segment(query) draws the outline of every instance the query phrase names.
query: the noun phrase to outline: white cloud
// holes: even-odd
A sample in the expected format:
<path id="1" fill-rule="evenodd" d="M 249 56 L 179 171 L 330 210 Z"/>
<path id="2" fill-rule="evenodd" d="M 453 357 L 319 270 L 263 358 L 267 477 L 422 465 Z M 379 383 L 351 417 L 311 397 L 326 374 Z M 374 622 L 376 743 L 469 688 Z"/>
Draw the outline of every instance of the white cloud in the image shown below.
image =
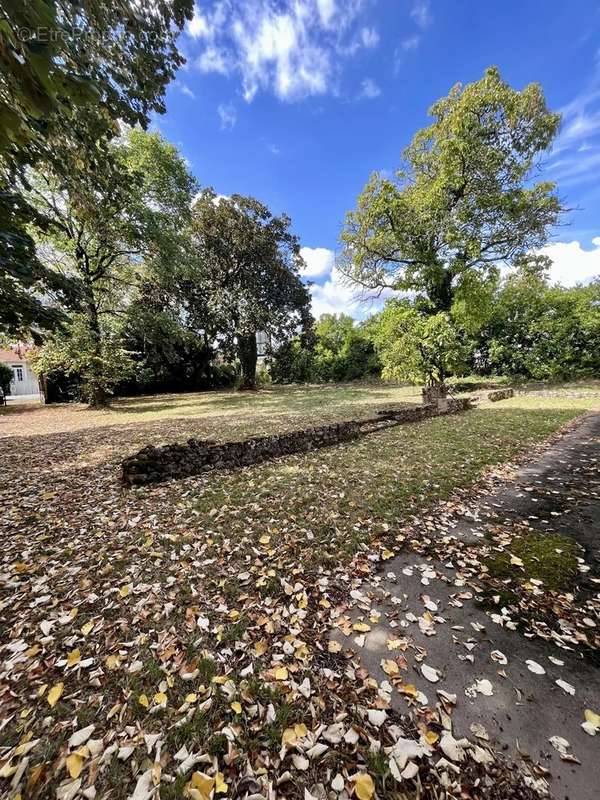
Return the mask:
<path id="1" fill-rule="evenodd" d="M 314 248 L 306 247 L 302 247 L 300 253 L 306 265 L 301 271 L 302 277 L 313 279 L 330 273 L 333 268 L 335 260 L 335 255 L 333 250 L 321 247 Z"/>
<path id="2" fill-rule="evenodd" d="M 323 26 L 328 27 L 336 14 L 336 5 L 335 0 L 317 0 L 317 4 L 320 20 Z"/>
<path id="3" fill-rule="evenodd" d="M 551 281 L 566 286 L 572 286 L 578 283 L 588 282 L 595 277 L 600 277 L 600 235 L 592 240 L 593 248 L 589 250 L 584 249 L 578 241 L 552 243 L 541 249 L 538 253 L 549 257 L 553 262 L 550 272 Z"/>
<path id="4" fill-rule="evenodd" d="M 312 309 L 314 317 L 318 319 L 323 313 L 345 313 L 354 317 L 364 317 L 364 312 L 356 288 L 348 285 L 345 278 L 336 267 L 333 267 L 327 280 L 321 285 L 316 283 L 310 287 L 312 299 Z"/>
<path id="5" fill-rule="evenodd" d="M 235 107 L 231 104 L 219 104 L 217 110 L 221 123 L 221 129 L 231 129 L 235 126 L 237 119 L 237 115 Z"/>
<path id="6" fill-rule="evenodd" d="M 373 99 L 379 97 L 382 93 L 382 91 L 375 81 L 370 78 L 367 78 L 362 81 L 361 86 L 359 94 L 359 98 Z"/>
<path id="7" fill-rule="evenodd" d="M 215 72 L 224 75 L 228 75 L 230 71 L 230 63 L 229 58 L 225 50 L 212 46 L 208 46 L 201 54 L 195 63 L 202 72 L 206 73 Z"/>
<path id="8" fill-rule="evenodd" d="M 377 31 L 373 28 L 363 27 L 360 33 L 360 37 L 364 47 L 367 48 L 372 48 L 376 46 L 379 42 L 379 35 Z"/>
<path id="9" fill-rule="evenodd" d="M 317 320 L 323 313 L 344 313 L 356 319 L 361 320 L 382 309 L 387 298 L 399 294 L 390 290 L 385 290 L 379 297 L 367 296 L 357 286 L 350 284 L 345 276 L 334 265 L 327 280 L 322 284 L 315 283 L 310 287 L 313 315 Z"/>
<path id="10" fill-rule="evenodd" d="M 562 119 L 559 133 L 546 166 L 549 177 L 558 182 L 559 188 L 586 183 L 595 179 L 600 162 L 600 80 L 597 75 L 588 87 L 575 96 L 573 100 L 560 109 Z"/>
<path id="11" fill-rule="evenodd" d="M 430 9 L 429 0 L 416 0 L 411 10 L 410 14 L 417 26 L 423 29 L 427 27 L 431 22 L 432 18 Z"/>
<path id="12" fill-rule="evenodd" d="M 236 72 L 240 75 L 244 98 L 250 102 L 259 91 L 273 91 L 281 100 L 292 101 L 334 90 L 340 67 L 340 56 L 348 56 L 360 49 L 374 48 L 379 41 L 379 35 L 373 27 L 359 24 L 359 18 L 367 0 L 344 0 L 344 4 L 331 0 L 281 0 L 277 3 L 260 0 L 248 0 L 244 3 L 236 3 L 225 0 L 195 6 L 193 18 L 186 27 L 187 35 L 202 48 L 194 61 L 201 71 L 228 74 Z"/>
<path id="13" fill-rule="evenodd" d="M 178 80 L 175 80 L 172 85 L 176 88 L 183 94 L 191 99 L 195 99 L 195 95 L 193 91 L 184 83 Z"/>
<path id="14" fill-rule="evenodd" d="M 194 38 L 205 38 L 209 36 L 209 28 L 207 19 L 202 14 L 197 6 L 195 6 L 192 20 L 187 23 L 186 28 L 187 33 Z"/>
<path id="15" fill-rule="evenodd" d="M 335 265 L 335 253 L 331 249 L 319 247 L 315 248 L 302 247 L 301 254 L 306 263 L 306 267 L 301 273 L 302 277 L 315 281 L 310 287 L 313 315 L 318 319 L 322 314 L 329 313 L 339 314 L 344 313 L 356 319 L 363 319 L 378 311 L 383 307 L 385 300 L 397 294 L 391 290 L 384 290 L 379 297 L 370 297 L 364 293 L 362 289 L 348 280 Z"/>

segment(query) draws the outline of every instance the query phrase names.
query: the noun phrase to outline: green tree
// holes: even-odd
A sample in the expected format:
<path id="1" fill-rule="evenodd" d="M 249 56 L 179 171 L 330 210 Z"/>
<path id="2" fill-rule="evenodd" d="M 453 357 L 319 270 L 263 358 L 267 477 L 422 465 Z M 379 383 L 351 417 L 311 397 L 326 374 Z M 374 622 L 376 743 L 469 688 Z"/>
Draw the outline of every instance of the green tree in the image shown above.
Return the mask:
<path id="1" fill-rule="evenodd" d="M 431 315 L 424 315 L 407 301 L 397 301 L 391 300 L 369 327 L 383 367 L 382 376 L 389 380 L 408 380 L 415 383 L 443 384 L 448 376 L 455 374 L 464 374 L 468 363 L 469 347 L 448 313 L 442 312 Z"/>
<path id="2" fill-rule="evenodd" d="M 193 0 L 110 0 L 30 0 L 22 3 L 0 0 L 0 238 L 4 250 L 0 259 L 0 331 L 20 332 L 34 325 L 48 329 L 65 318 L 45 302 L 58 292 L 61 296 L 75 289 L 38 260 L 27 226 L 33 222 L 43 227 L 43 218 L 25 200 L 28 167 L 45 163 L 55 177 L 74 181 L 78 172 L 83 172 L 82 183 L 86 184 L 90 176 L 104 173 L 109 140 L 119 133 L 119 122 L 146 127 L 152 112 L 164 112 L 163 93 L 183 59 L 176 47 L 177 34 L 193 10 Z"/>
<path id="3" fill-rule="evenodd" d="M 217 378 L 213 365 L 214 351 L 211 342 L 184 324 L 185 317 L 178 302 L 177 293 L 170 287 L 153 282 L 145 282 L 140 288 L 136 297 L 127 309 L 122 332 L 122 340 L 125 348 L 133 354 L 134 370 L 130 383 L 124 388 L 130 391 L 145 392 L 193 390 L 210 387 Z"/>
<path id="4" fill-rule="evenodd" d="M 158 135 L 137 130 L 130 132 L 123 142 L 113 145 L 106 158 L 105 171 L 97 175 L 80 171 L 71 178 L 60 178 L 51 173 L 50 167 L 35 174 L 28 196 L 47 220 L 45 229 L 37 235 L 38 250 L 44 263 L 57 273 L 69 278 L 76 288 L 70 299 L 68 310 L 78 314 L 77 331 L 85 322 L 88 332 L 83 350 L 93 356 L 96 347 L 96 359 L 79 359 L 81 367 L 94 366 L 93 380 L 82 376 L 93 392 L 92 405 L 101 406 L 107 402 L 107 394 L 114 383 L 110 360 L 101 357 L 104 347 L 103 336 L 115 329 L 115 319 L 123 316 L 128 302 L 135 294 L 136 287 L 144 273 L 164 276 L 178 256 L 183 258 L 186 251 L 184 239 L 186 226 L 190 219 L 190 205 L 197 187 L 178 151 Z M 109 367 L 107 384 L 103 387 L 100 369 L 104 363 Z"/>
<path id="5" fill-rule="evenodd" d="M 76 314 L 68 323 L 51 336 L 41 349 L 31 355 L 32 366 L 38 375 L 44 375 L 50 378 L 57 373 L 70 377 L 75 376 L 81 379 L 82 396 L 94 407 L 101 407 L 105 404 L 107 396 L 115 386 L 133 373 L 134 365 L 130 353 L 122 346 L 119 328 L 112 319 L 99 319 L 98 330 L 91 329 L 88 316 Z"/>
<path id="6" fill-rule="evenodd" d="M 290 219 L 286 216 L 273 216 L 267 207 L 254 198 L 234 194 L 230 197 L 219 197 L 209 188 L 198 196 L 193 206 L 192 233 L 196 263 L 184 285 L 188 312 L 201 329 L 209 319 L 212 331 L 218 332 L 219 346 L 225 355 L 239 360 L 241 371 L 241 389 L 256 389 L 257 332 L 262 331 L 279 344 L 291 338 L 301 329 L 307 329 L 312 323 L 309 292 L 300 279 L 299 270 L 302 264 L 299 241 L 290 231 Z"/>
<path id="7" fill-rule="evenodd" d="M 539 159 L 555 137 L 561 118 L 547 109 L 541 87 L 534 83 L 517 92 L 504 82 L 496 68 L 489 68 L 481 80 L 465 86 L 458 85 L 429 109 L 434 123 L 417 133 L 404 153 L 404 163 L 393 180 L 374 173 L 359 197 L 356 209 L 348 214 L 342 237 L 344 244 L 343 271 L 363 288 L 378 291 L 388 287 L 415 292 L 425 313 L 450 312 L 458 300 L 464 312 L 482 315 L 480 293 L 494 276 L 500 263 L 511 264 L 531 250 L 543 245 L 550 229 L 558 220 L 562 208 L 552 182 L 533 180 Z"/>
<path id="8" fill-rule="evenodd" d="M 0 392 L 5 396 L 10 395 L 10 389 L 11 383 L 13 379 L 13 370 L 6 364 L 0 362 Z"/>
<path id="9" fill-rule="evenodd" d="M 349 381 L 367 377 L 377 374 L 380 368 L 372 342 L 366 333 L 363 326 L 357 325 L 349 315 L 323 314 L 315 325 L 316 344 L 315 349 L 315 374 L 318 381 Z"/>
<path id="10" fill-rule="evenodd" d="M 495 298 L 493 315 L 481 332 L 479 339 L 477 368 L 482 371 L 538 379 L 561 379 L 600 374 L 600 281 L 568 289 L 550 285 L 547 274 L 539 269 L 540 265 L 529 263 L 505 280 Z"/>

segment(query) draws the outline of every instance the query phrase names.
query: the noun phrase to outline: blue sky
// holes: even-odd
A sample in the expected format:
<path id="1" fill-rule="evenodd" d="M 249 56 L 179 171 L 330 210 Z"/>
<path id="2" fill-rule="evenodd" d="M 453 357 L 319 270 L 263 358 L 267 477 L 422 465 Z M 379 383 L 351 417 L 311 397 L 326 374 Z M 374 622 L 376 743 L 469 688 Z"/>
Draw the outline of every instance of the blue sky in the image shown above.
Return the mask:
<path id="1" fill-rule="evenodd" d="M 493 63 L 516 89 L 534 80 L 542 84 L 550 107 L 563 113 L 561 133 L 545 164 L 545 174 L 557 180 L 561 195 L 571 209 L 565 226 L 558 229 L 547 252 L 555 261 L 552 277 L 567 285 L 600 273 L 600 3 L 589 0 L 498 0 L 491 2 L 465 0 L 200 0 L 179 44 L 188 61 L 167 92 L 167 113 L 154 121 L 165 137 L 178 145 L 202 185 L 211 185 L 219 194 L 253 194 L 276 212 L 288 212 L 303 245 L 315 313 L 343 310 L 363 318 L 372 307 L 357 302 L 354 292 L 342 283 L 333 263 L 343 220 L 372 170 L 392 171 L 398 166 L 401 151 L 417 129 L 428 124 L 427 108 L 455 83 L 476 80 Z"/>

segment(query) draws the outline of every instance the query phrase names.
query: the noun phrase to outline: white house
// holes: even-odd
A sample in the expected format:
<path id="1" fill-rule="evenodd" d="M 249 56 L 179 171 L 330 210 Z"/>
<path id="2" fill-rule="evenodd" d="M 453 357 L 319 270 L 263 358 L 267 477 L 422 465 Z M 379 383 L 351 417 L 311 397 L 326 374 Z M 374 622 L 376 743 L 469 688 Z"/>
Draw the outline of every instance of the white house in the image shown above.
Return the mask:
<path id="1" fill-rule="evenodd" d="M 6 363 L 13 371 L 13 379 L 10 386 L 10 398 L 32 399 L 41 397 L 40 387 L 38 379 L 28 362 L 27 357 L 27 346 L 20 343 L 7 349 L 0 349 L 0 363 Z"/>

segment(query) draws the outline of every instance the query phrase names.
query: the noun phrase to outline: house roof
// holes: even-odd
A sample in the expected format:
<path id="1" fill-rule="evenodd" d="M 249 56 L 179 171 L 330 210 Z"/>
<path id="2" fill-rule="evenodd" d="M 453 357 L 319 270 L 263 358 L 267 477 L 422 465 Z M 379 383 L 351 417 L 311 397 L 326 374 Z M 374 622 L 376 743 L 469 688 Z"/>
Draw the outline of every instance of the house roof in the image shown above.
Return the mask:
<path id="1" fill-rule="evenodd" d="M 28 348 L 22 345 L 19 345 L 14 348 L 6 349 L 0 349 L 0 362 L 9 364 L 12 363 L 16 364 L 25 362 L 27 359 L 27 352 Z"/>

